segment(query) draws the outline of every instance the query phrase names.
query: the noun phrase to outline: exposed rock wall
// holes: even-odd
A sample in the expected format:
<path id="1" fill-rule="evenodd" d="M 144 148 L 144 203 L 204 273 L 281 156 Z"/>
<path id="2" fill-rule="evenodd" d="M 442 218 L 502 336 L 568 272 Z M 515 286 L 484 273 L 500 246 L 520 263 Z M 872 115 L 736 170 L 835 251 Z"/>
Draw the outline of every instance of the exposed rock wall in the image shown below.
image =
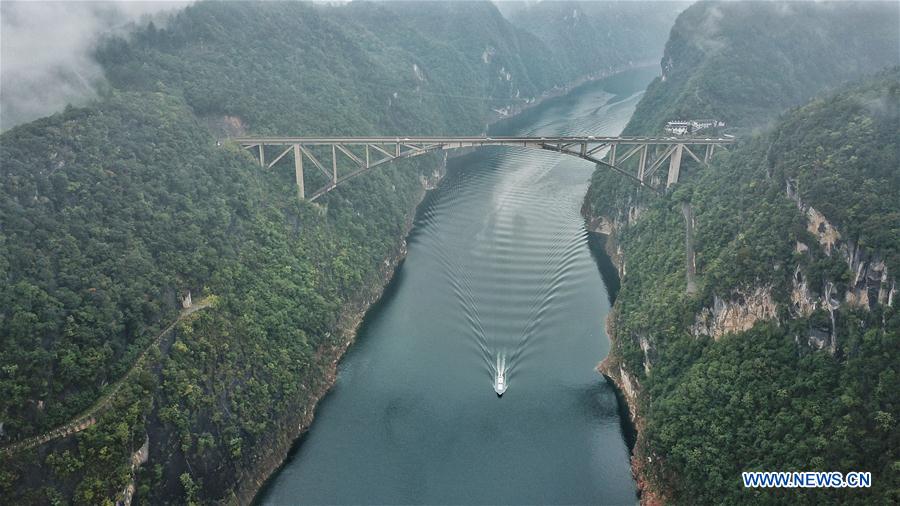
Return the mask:
<path id="1" fill-rule="evenodd" d="M 841 238 L 840 234 L 832 224 L 828 221 L 824 215 L 811 206 L 807 206 L 805 213 L 807 220 L 807 228 L 810 233 L 817 237 L 819 243 L 828 255 L 830 255 Z"/>
<path id="2" fill-rule="evenodd" d="M 646 479 L 646 467 L 654 460 L 654 456 L 648 452 L 645 440 L 645 422 L 639 410 L 640 400 L 644 395 L 640 382 L 636 377 L 621 360 L 619 355 L 615 351 L 618 338 L 616 333 L 615 324 L 617 311 L 614 307 L 607 316 L 606 329 L 611 342 L 610 353 L 598 366 L 597 370 L 616 386 L 621 393 L 628 408 L 630 419 L 636 430 L 637 436 L 630 460 L 633 477 L 636 483 L 640 496 L 640 503 L 645 506 L 654 506 L 661 505 L 667 502 L 664 492 L 654 487 L 653 483 Z M 652 344 L 648 337 L 640 337 L 640 344 L 645 353 L 644 364 L 645 373 L 649 373 L 651 367 L 650 356 L 653 352 Z"/>
<path id="3" fill-rule="evenodd" d="M 134 475 L 138 468 L 149 460 L 149 436 L 145 434 L 145 439 L 143 445 L 131 456 L 131 470 L 132 478 L 121 494 L 121 498 L 116 501 L 117 506 L 130 506 L 133 500 L 135 489 L 135 480 Z"/>
<path id="4" fill-rule="evenodd" d="M 586 223 L 586 227 L 589 232 L 606 236 L 605 252 L 610 258 L 618 273 L 620 280 L 624 278 L 626 271 L 626 260 L 624 256 L 624 251 L 617 239 L 617 231 L 622 229 L 638 219 L 644 208 L 636 205 L 628 206 L 621 216 L 614 218 L 608 216 L 595 214 L 586 199 L 581 211 Z"/>
<path id="5" fill-rule="evenodd" d="M 819 298 L 810 290 L 808 282 L 804 273 L 798 264 L 795 270 L 792 279 L 791 302 L 791 315 L 795 317 L 809 317 L 819 306 Z"/>
<path id="6" fill-rule="evenodd" d="M 662 491 L 655 489 L 652 483 L 646 479 L 644 468 L 654 458 L 646 452 L 647 445 L 644 440 L 644 421 L 639 410 L 639 402 L 643 395 L 642 386 L 636 375 L 632 373 L 616 351 L 619 338 L 616 329 L 616 324 L 618 309 L 614 306 L 606 317 L 606 329 L 610 342 L 610 351 L 606 358 L 598 364 L 597 370 L 613 383 L 622 395 L 627 406 L 630 420 L 636 429 L 637 436 L 631 457 L 632 474 L 639 492 L 641 505 L 654 506 L 665 504 L 666 500 Z M 625 225 L 640 214 L 641 208 L 631 206 L 620 222 L 605 216 L 594 215 L 587 201 L 581 210 L 589 232 L 606 235 L 605 251 L 618 272 L 620 280 L 624 278 L 626 270 L 624 251 L 617 239 L 617 228 Z M 649 374 L 656 351 L 650 336 L 638 336 L 639 344 L 644 354 L 643 365 L 645 374 Z"/>
<path id="7" fill-rule="evenodd" d="M 893 306 L 894 296 L 896 292 L 896 280 L 890 276 L 884 261 L 879 255 L 870 255 L 851 241 L 846 241 L 840 245 L 837 251 L 847 263 L 851 273 L 851 279 L 843 298 L 849 305 L 871 309 L 876 304 Z"/>
<path id="8" fill-rule="evenodd" d="M 691 328 L 692 334 L 696 336 L 704 335 L 709 336 L 716 340 L 727 334 L 749 330 L 756 322 L 774 319 L 777 315 L 777 308 L 772 296 L 772 290 L 770 286 L 747 289 L 739 289 L 734 291 L 729 298 L 725 299 L 715 296 L 712 307 L 702 309 Z"/>
<path id="9" fill-rule="evenodd" d="M 797 182 L 788 179 L 786 186 L 786 194 L 797 206 L 807 219 L 807 230 L 815 237 L 827 256 L 837 255 L 846 262 L 851 273 L 851 278 L 843 295 L 836 298 L 852 306 L 870 309 L 877 304 L 893 306 L 896 289 L 896 279 L 890 275 L 883 259 L 877 252 L 866 251 L 851 239 L 844 237 L 838 229 L 824 214 L 802 201 L 796 188 Z M 792 298 L 803 299 L 802 295 L 809 295 L 809 286 L 799 287 L 796 280 Z M 800 253 L 808 253 L 810 247 L 798 241 L 796 249 Z M 824 283 L 836 283 L 838 280 L 828 280 Z"/>

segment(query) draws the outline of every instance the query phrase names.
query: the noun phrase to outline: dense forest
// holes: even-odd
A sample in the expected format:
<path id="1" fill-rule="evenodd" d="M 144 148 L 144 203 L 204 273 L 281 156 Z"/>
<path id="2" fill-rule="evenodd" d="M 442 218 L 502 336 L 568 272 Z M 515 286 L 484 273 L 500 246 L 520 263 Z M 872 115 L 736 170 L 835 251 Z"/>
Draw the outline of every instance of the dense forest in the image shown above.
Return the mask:
<path id="1" fill-rule="evenodd" d="M 650 86 L 627 129 L 631 133 L 656 134 L 667 119 L 709 116 L 726 119 L 742 137 L 738 145 L 714 158 L 709 168 L 690 165 L 679 183 L 663 197 L 635 192 L 604 171 L 596 171 L 587 200 L 593 214 L 614 224 L 613 254 L 618 254 L 624 276 L 610 324 L 614 334 L 614 350 L 602 369 L 620 385 L 627 385 L 640 430 L 633 462 L 646 481 L 645 494 L 674 504 L 823 503 L 888 504 L 900 501 L 900 393 L 900 316 L 897 312 L 897 274 L 900 270 L 900 170 L 900 71 L 898 57 L 898 4 L 743 4 L 703 2 L 690 7 L 677 19 L 662 62 L 664 76 Z M 739 473 L 751 470 L 872 471 L 874 484 L 868 490 L 743 490 Z M 686 281 L 685 208 L 692 211 L 695 279 L 691 291 Z"/>
<path id="2" fill-rule="evenodd" d="M 662 75 L 649 86 L 627 130 L 631 132 L 657 131 L 668 120 L 712 117 L 738 127 L 763 127 L 785 109 L 802 104 L 829 87 L 880 69 L 897 59 L 898 6 L 891 2 L 846 2 L 838 3 L 778 2 L 770 4 L 752 2 L 700 2 L 685 10 L 677 19 L 671 31 L 662 62 Z"/>
<path id="3" fill-rule="evenodd" d="M 130 37 L 105 39 L 95 52 L 108 80 L 94 103 L 11 129 L 0 136 L 0 343 L 0 443 L 10 444 L 59 426 L 81 413 L 96 413 L 96 424 L 72 436 L 0 457 L 0 496 L 14 503 L 112 504 L 134 481 L 136 501 L 173 504 L 248 501 L 267 472 L 276 466 L 328 385 L 333 365 L 352 336 L 354 319 L 378 294 L 399 253 L 410 215 L 424 191 L 422 182 L 441 162 L 435 158 L 397 164 L 358 178 L 314 204 L 297 201 L 288 167 L 262 171 L 249 154 L 224 139 L 237 133 L 312 134 L 479 133 L 499 109 L 528 102 L 583 76 L 661 54 L 663 37 L 624 41 L 617 60 L 594 59 L 590 65 L 561 56 L 569 50 L 524 29 L 526 16 L 511 24 L 490 2 L 438 4 L 356 2 L 338 6 L 285 2 L 198 2 L 161 24 L 139 27 Z M 655 13 L 623 7 L 620 19 L 664 35 L 675 17 L 673 7 Z M 180 320 L 172 334 L 159 334 L 180 315 L 181 301 L 188 296 L 204 308 Z M 150 461 L 134 469 L 131 455 L 147 442 Z"/>

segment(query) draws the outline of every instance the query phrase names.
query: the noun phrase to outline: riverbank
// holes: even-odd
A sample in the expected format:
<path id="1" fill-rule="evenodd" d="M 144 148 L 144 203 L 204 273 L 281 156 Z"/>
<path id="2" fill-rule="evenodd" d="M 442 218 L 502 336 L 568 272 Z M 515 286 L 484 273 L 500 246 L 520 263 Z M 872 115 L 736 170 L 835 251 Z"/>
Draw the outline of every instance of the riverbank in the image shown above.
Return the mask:
<path id="1" fill-rule="evenodd" d="M 555 87 L 543 93 L 532 102 L 508 106 L 501 110 L 492 110 L 493 114 L 487 123 L 483 133 L 487 133 L 492 127 L 507 120 L 515 118 L 553 99 L 565 96 L 576 91 L 581 87 L 592 82 L 604 79 L 633 70 L 652 67 L 659 68 L 659 60 L 636 62 L 626 66 L 622 66 L 611 69 L 599 70 L 585 75 L 562 87 Z"/>
<path id="2" fill-rule="evenodd" d="M 315 417 L 315 411 L 320 408 L 319 404 L 331 390 L 337 378 L 338 363 L 356 340 L 361 324 L 372 307 L 382 296 L 394 277 L 397 268 L 406 256 L 406 242 L 415 217 L 419 212 L 427 190 L 436 187 L 443 175 L 445 167 L 441 166 L 440 177 L 423 185 L 423 191 L 419 196 L 417 205 L 407 220 L 404 236 L 400 241 L 394 254 L 381 265 L 381 278 L 373 284 L 371 290 L 343 312 L 336 338 L 330 341 L 331 345 L 319 351 L 323 363 L 329 364 L 327 374 L 313 383 L 307 391 L 308 393 L 298 405 L 297 413 L 289 422 L 282 424 L 282 429 L 270 446 L 276 449 L 255 469 L 254 475 L 243 481 L 247 483 L 246 491 L 235 498 L 237 502 L 242 504 L 252 500 L 260 495 L 273 475 L 290 460 L 290 456 L 301 444 Z M 570 92 L 589 82 L 599 80 L 598 74 L 584 78 L 566 88 Z M 548 101 L 560 97 L 562 93 L 555 95 L 548 95 L 532 106 L 544 104 Z M 462 150 L 456 150 L 447 154 L 453 157 L 468 154 Z M 626 72 L 633 67 L 628 67 L 616 73 Z M 527 109 L 523 109 L 515 114 L 523 114 Z"/>
<path id="3" fill-rule="evenodd" d="M 416 204 L 406 218 L 403 233 L 393 253 L 381 263 L 377 280 L 341 311 L 334 333 L 335 337 L 317 350 L 317 357 L 321 358 L 320 363 L 328 364 L 326 374 L 304 391 L 308 394 L 294 405 L 296 416 L 281 422 L 281 427 L 266 458 L 254 468 L 256 472 L 242 478 L 234 499 L 237 504 L 252 504 L 269 479 L 284 465 L 293 450 L 313 423 L 318 405 L 335 384 L 340 360 L 356 340 L 359 329 L 372 305 L 378 302 L 389 285 L 407 254 L 407 239 L 419 210 L 428 193 L 438 185 L 445 175 L 447 158 L 444 158 L 431 177 L 423 182 L 421 190 L 416 197 Z"/>
<path id="4" fill-rule="evenodd" d="M 632 474 L 639 491 L 640 504 L 644 506 L 658 506 L 666 503 L 664 494 L 655 488 L 652 482 L 647 477 L 645 464 L 653 458 L 647 451 L 644 433 L 645 421 L 639 410 L 639 400 L 642 394 L 641 385 L 618 356 L 618 337 L 616 331 L 618 309 L 614 304 L 605 321 L 606 332 L 610 342 L 610 352 L 597 366 L 597 370 L 620 393 L 618 397 L 625 405 L 622 411 L 628 413 L 632 429 L 635 431 L 630 460 Z M 624 253 L 617 240 L 615 223 L 607 217 L 598 217 L 590 215 L 590 206 L 586 201 L 582 211 L 589 233 L 604 237 L 604 252 L 607 258 L 613 265 L 621 283 L 626 270 Z"/>
<path id="5" fill-rule="evenodd" d="M 644 438 L 645 420 L 638 411 L 639 399 L 642 394 L 641 386 L 621 361 L 615 351 L 617 347 L 617 337 L 615 329 L 615 323 L 617 311 L 615 307 L 606 318 L 606 330 L 611 343 L 610 354 L 598 364 L 597 369 L 617 390 L 621 394 L 619 398 L 625 403 L 625 410 L 630 416 L 630 421 L 635 433 L 634 445 L 631 449 L 631 456 L 630 461 L 632 474 L 639 491 L 640 504 L 647 506 L 658 506 L 666 503 L 664 496 L 647 478 L 645 464 L 652 458 L 646 451 L 646 444 Z"/>

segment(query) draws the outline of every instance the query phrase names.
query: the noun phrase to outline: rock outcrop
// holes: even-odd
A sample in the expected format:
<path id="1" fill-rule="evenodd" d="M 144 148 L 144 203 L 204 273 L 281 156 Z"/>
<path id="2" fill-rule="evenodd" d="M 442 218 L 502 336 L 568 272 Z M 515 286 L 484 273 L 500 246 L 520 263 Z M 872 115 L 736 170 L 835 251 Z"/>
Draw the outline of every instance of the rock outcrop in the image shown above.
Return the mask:
<path id="1" fill-rule="evenodd" d="M 884 260 L 879 255 L 870 255 L 851 240 L 841 244 L 838 251 L 847 263 L 851 273 L 851 279 L 843 298 L 847 304 L 854 306 L 870 309 L 876 304 L 893 306 L 894 296 L 896 292 L 896 280 L 890 277 Z"/>
<path id="2" fill-rule="evenodd" d="M 777 314 L 777 308 L 772 296 L 772 290 L 770 286 L 747 289 L 739 289 L 734 291 L 727 300 L 715 295 L 712 307 L 702 309 L 691 328 L 691 332 L 695 336 L 706 335 L 718 340 L 726 334 L 749 330 L 756 322 L 774 319 Z"/>
<path id="3" fill-rule="evenodd" d="M 822 213 L 806 203 L 800 198 L 796 181 L 788 180 L 786 186 L 786 195 L 794 201 L 807 220 L 807 230 L 816 237 L 819 245 L 827 256 L 837 255 L 846 262 L 851 273 L 851 279 L 844 294 L 837 298 L 852 306 L 869 309 L 877 304 L 893 306 L 896 289 L 896 279 L 890 276 L 883 258 L 876 253 L 864 250 L 854 240 L 844 237 L 835 225 Z M 795 279 L 792 300 L 796 304 L 801 300 L 809 297 L 809 289 L 805 281 L 801 284 Z M 808 253 L 810 247 L 799 241 L 796 246 L 797 253 Z M 828 299 L 823 307 L 830 306 L 830 293 Z M 827 280 L 824 282 L 834 284 L 838 280 Z M 800 311 L 804 316 L 810 312 Z"/>

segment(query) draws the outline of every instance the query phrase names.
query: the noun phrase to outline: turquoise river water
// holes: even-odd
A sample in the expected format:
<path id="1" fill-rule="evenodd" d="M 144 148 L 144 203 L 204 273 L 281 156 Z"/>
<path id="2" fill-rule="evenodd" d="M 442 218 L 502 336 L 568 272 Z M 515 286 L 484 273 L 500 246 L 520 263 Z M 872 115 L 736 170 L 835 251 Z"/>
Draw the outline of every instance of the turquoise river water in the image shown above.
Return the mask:
<path id="1" fill-rule="evenodd" d="M 337 384 L 320 404 L 313 425 L 258 497 L 259 504 L 636 504 L 636 487 L 630 472 L 627 424 L 623 425 L 615 391 L 595 369 L 610 349 L 603 322 L 611 306 L 600 268 L 605 259 L 593 252 L 580 210 L 593 167 L 582 159 L 526 148 L 486 148 L 451 161 L 447 177 L 422 203 L 409 239 L 408 255 L 381 301 L 368 314 L 355 344 L 341 362 Z M 641 69 L 593 82 L 493 129 L 493 135 L 616 135 L 623 129 L 653 72 Z M 509 389 L 500 399 L 491 387 L 497 356 L 506 357 Z"/>

